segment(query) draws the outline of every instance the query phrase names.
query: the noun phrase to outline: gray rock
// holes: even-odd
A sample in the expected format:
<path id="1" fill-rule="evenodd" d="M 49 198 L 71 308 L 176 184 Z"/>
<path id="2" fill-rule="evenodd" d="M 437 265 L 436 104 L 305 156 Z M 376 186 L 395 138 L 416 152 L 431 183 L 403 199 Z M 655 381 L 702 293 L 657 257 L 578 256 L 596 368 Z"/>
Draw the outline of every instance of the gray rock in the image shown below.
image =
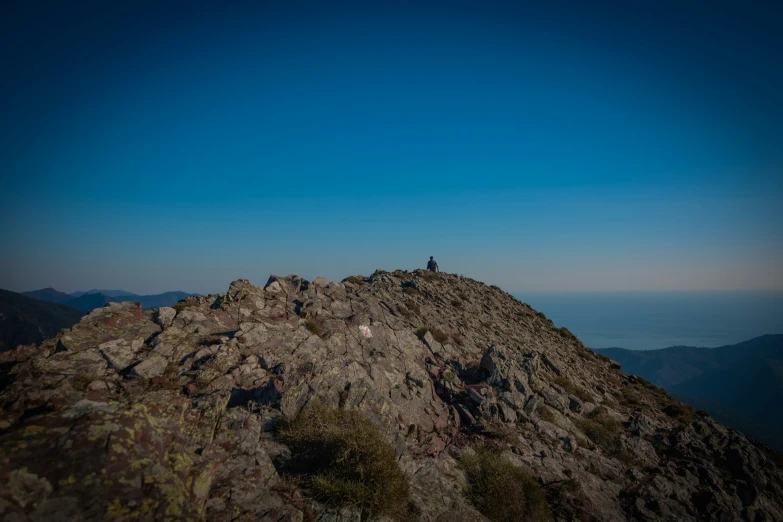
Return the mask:
<path id="1" fill-rule="evenodd" d="M 165 371 L 166 367 L 168 363 L 167 359 L 156 354 L 154 354 L 149 357 L 135 366 L 133 367 L 133 371 L 140 376 L 146 378 L 151 378 L 162 375 Z"/>
<path id="2" fill-rule="evenodd" d="M 177 313 L 175 309 L 170 307 L 161 307 L 156 314 L 156 322 L 164 329 L 170 327 Z"/>

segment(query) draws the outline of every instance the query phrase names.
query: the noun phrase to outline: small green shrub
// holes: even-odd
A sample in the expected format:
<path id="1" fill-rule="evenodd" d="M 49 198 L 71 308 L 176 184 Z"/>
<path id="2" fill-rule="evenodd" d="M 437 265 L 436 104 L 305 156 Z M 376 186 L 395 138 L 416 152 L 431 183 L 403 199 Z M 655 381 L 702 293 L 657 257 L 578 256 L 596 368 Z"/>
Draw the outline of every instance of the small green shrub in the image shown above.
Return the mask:
<path id="1" fill-rule="evenodd" d="M 347 282 L 360 286 L 366 284 L 366 282 L 364 278 L 357 276 L 349 276 L 343 280 L 344 283 Z"/>
<path id="2" fill-rule="evenodd" d="M 668 416 L 683 423 L 689 423 L 692 421 L 696 411 L 690 406 L 673 402 L 668 404 L 663 408 L 663 412 Z"/>
<path id="3" fill-rule="evenodd" d="M 576 339 L 576 336 L 572 333 L 566 328 L 564 327 L 560 327 L 562 328 L 555 328 L 555 331 L 557 331 L 561 337 L 569 339 Z"/>
<path id="4" fill-rule="evenodd" d="M 326 332 L 321 322 L 313 319 L 309 319 L 305 322 L 305 326 L 308 331 L 319 337 L 324 338 Z"/>
<path id="5" fill-rule="evenodd" d="M 541 405 L 537 410 L 539 417 L 543 420 L 554 424 L 556 419 L 554 414 L 552 410 L 549 406 L 545 405 Z"/>
<path id="6" fill-rule="evenodd" d="M 575 420 L 575 423 L 593 443 L 600 447 L 606 454 L 606 455 L 627 463 L 633 461 L 634 457 L 631 453 L 622 446 L 621 437 L 623 429 L 622 424 L 609 414 L 607 410 L 602 407 L 598 407 L 586 416 Z"/>
<path id="7" fill-rule="evenodd" d="M 411 295 L 416 296 L 421 295 L 421 293 L 416 287 L 410 286 L 408 286 L 404 288 L 403 292 L 408 295 Z"/>
<path id="8" fill-rule="evenodd" d="M 446 343 L 449 339 L 449 335 L 435 327 L 428 326 L 417 329 L 416 334 L 420 339 L 423 339 L 425 334 L 429 331 L 431 334 L 434 340 L 441 344 Z"/>
<path id="9" fill-rule="evenodd" d="M 173 307 L 178 313 L 186 309 L 196 307 L 198 306 L 198 302 L 192 299 L 186 298 L 173 305 Z"/>
<path id="10" fill-rule="evenodd" d="M 72 388 L 77 391 L 84 392 L 88 386 L 93 380 L 92 378 L 86 375 L 82 374 L 75 374 L 71 376 L 70 381 Z"/>
<path id="11" fill-rule="evenodd" d="M 470 300 L 468 296 L 463 292 L 460 292 L 458 295 L 460 299 L 461 299 L 466 302 L 470 302 Z"/>
<path id="12" fill-rule="evenodd" d="M 405 476 L 398 466 L 394 449 L 370 420 L 356 410 L 331 409 L 320 403 L 308 405 L 293 421 L 282 420 L 278 428 L 279 440 L 291 449 L 291 470 L 300 475 L 315 498 L 328 505 L 341 507 L 352 506 L 360 509 L 362 521 L 369 517 L 388 516 L 397 520 L 406 520 L 408 504 L 408 486 Z"/>
<path id="13" fill-rule="evenodd" d="M 467 483 L 464 493 L 473 505 L 492 522 L 529 522 L 545 520 L 550 519 L 550 510 L 544 493 L 539 484 L 522 469 L 505 460 L 498 454 L 483 448 L 477 451 L 475 455 L 469 455 L 462 458 L 459 463 L 466 473 Z"/>

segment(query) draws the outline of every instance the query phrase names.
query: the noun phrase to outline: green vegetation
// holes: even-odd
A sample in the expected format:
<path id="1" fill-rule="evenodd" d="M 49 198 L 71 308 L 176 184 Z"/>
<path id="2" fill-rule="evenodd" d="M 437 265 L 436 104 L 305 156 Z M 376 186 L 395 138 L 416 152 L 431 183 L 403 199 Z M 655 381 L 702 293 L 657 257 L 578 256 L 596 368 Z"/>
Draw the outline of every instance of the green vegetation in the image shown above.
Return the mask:
<path id="1" fill-rule="evenodd" d="M 695 414 L 695 409 L 682 403 L 671 402 L 664 407 L 662 411 L 668 416 L 685 424 L 691 423 Z"/>
<path id="2" fill-rule="evenodd" d="M 438 276 L 436 272 L 434 272 L 427 270 L 428 271 L 424 271 L 419 274 L 422 279 L 429 281 L 437 280 Z"/>
<path id="3" fill-rule="evenodd" d="M 550 518 L 550 510 L 544 493 L 537 482 L 521 469 L 492 451 L 482 448 L 473 455 L 464 456 L 460 461 L 461 467 L 465 470 L 467 478 L 466 496 L 474 506 L 492 522 L 528 522 L 546 520 Z"/>
<path id="4" fill-rule="evenodd" d="M 357 276 L 349 276 L 343 280 L 343 283 L 347 282 L 359 286 L 366 284 L 366 282 L 364 278 Z"/>
<path id="5" fill-rule="evenodd" d="M 550 381 L 560 386 L 569 394 L 574 396 L 578 398 L 584 402 L 592 402 L 593 398 L 583 389 L 573 384 L 567 377 L 563 376 L 559 376 L 554 378 Z"/>
<path id="6" fill-rule="evenodd" d="M 193 298 L 186 298 L 173 305 L 173 307 L 178 313 L 186 309 L 195 307 L 199 306 L 197 300 Z"/>
<path id="7" fill-rule="evenodd" d="M 321 321 L 313 319 L 308 319 L 305 323 L 305 327 L 312 333 L 323 339 L 326 335 L 326 331 Z"/>
<path id="8" fill-rule="evenodd" d="M 291 470 L 302 477 L 303 483 L 319 501 L 331 506 L 354 506 L 362 512 L 362 521 L 368 517 L 388 516 L 397 520 L 406 520 L 408 505 L 408 486 L 405 476 L 399 468 L 394 450 L 375 425 L 357 410 L 331 409 L 319 403 L 308 405 L 293 421 L 281 421 L 278 432 L 280 441 L 289 447 L 292 455 Z"/>
<path id="9" fill-rule="evenodd" d="M 203 346 L 210 346 L 222 343 L 220 336 L 214 335 L 208 335 L 200 337 L 199 344 Z"/>
<path id="10" fill-rule="evenodd" d="M 449 335 L 435 327 L 430 327 L 428 326 L 420 328 L 416 331 L 416 335 L 421 339 L 423 339 L 425 334 L 429 331 L 435 341 L 442 344 L 447 342 L 449 338 Z"/>
<path id="11" fill-rule="evenodd" d="M 623 429 L 622 424 L 609 414 L 609 412 L 603 407 L 599 407 L 583 417 L 573 421 L 595 445 L 599 446 L 604 451 L 606 455 L 628 463 L 634 459 L 633 455 L 622 446 L 621 437 Z"/>
<path id="12" fill-rule="evenodd" d="M 403 289 L 404 294 L 416 296 L 421 295 L 421 292 L 415 287 L 412 286 L 408 286 Z"/>
<path id="13" fill-rule="evenodd" d="M 399 313 L 405 317 L 410 317 L 415 314 L 413 314 L 406 306 L 399 304 L 395 307 Z"/>
<path id="14" fill-rule="evenodd" d="M 566 328 L 564 327 L 560 327 L 562 328 L 555 328 L 555 331 L 557 331 L 561 337 L 568 339 L 577 340 L 576 336 L 572 333 Z"/>
<path id="15" fill-rule="evenodd" d="M 543 420 L 553 424 L 555 423 L 555 416 L 552 410 L 549 406 L 545 405 L 541 405 L 537 410 L 539 417 Z"/>

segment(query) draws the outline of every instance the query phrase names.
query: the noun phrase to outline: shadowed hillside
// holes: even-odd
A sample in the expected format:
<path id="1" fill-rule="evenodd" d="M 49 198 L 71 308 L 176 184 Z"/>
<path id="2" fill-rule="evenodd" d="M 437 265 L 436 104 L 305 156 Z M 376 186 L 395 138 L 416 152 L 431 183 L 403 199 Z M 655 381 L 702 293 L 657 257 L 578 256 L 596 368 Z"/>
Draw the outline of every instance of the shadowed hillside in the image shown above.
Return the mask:
<path id="1" fill-rule="evenodd" d="M 783 450 L 783 417 L 770 413 L 777 410 L 783 402 L 783 335 L 765 335 L 742 343 L 715 348 L 673 347 L 660 350 L 636 351 L 614 348 L 597 351 L 619 362 L 627 372 L 638 375 L 667 390 L 689 404 L 708 411 L 722 421 Z"/>
<path id="2" fill-rule="evenodd" d="M 17 293 L 4 290 L 0 290 L 0 351 L 10 350 L 22 344 L 39 344 L 45 339 L 55 336 L 62 328 L 69 328 L 80 320 L 83 315 L 82 311 L 56 303 L 49 303 Z"/>

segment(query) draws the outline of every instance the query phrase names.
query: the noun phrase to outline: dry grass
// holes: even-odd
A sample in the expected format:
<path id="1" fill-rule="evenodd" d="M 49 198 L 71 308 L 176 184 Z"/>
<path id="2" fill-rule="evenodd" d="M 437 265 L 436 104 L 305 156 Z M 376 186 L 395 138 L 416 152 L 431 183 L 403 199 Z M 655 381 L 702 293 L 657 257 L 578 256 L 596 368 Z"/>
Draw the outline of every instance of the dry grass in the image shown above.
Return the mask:
<path id="1" fill-rule="evenodd" d="M 308 319 L 304 324 L 307 330 L 313 334 L 323 339 L 326 335 L 326 331 L 321 321 L 313 319 Z"/>
<path id="2" fill-rule="evenodd" d="M 550 510 L 544 493 L 538 483 L 520 468 L 505 460 L 498 454 L 482 448 L 473 455 L 463 457 L 459 462 L 467 476 L 467 486 L 464 494 L 476 508 L 492 522 L 522 522 L 548 520 L 550 516 Z"/>
<path id="3" fill-rule="evenodd" d="M 178 313 L 186 309 L 196 307 L 198 306 L 198 302 L 194 299 L 190 298 L 186 298 L 173 305 L 173 307 Z"/>
<path id="4" fill-rule="evenodd" d="M 278 432 L 280 441 L 292 450 L 291 470 L 300 475 L 315 498 L 327 505 L 341 507 L 352 506 L 360 509 L 362 519 L 388 516 L 397 520 L 406 520 L 408 512 L 408 486 L 405 476 L 399 468 L 394 450 L 375 425 L 357 410 L 332 409 L 317 403 L 306 407 L 294 421 L 281 421 Z"/>
<path id="5" fill-rule="evenodd" d="M 536 411 L 541 419 L 550 423 L 554 424 L 556 420 L 555 416 L 552 410 L 548 405 L 542 404 Z"/>
<path id="6" fill-rule="evenodd" d="M 622 446 L 621 437 L 623 430 L 622 424 L 609 414 L 607 410 L 602 407 L 598 407 L 587 415 L 574 421 L 577 426 L 591 441 L 602 449 L 606 455 L 617 459 L 624 462 L 631 462 L 634 458 L 632 454 Z"/>
<path id="7" fill-rule="evenodd" d="M 416 296 L 421 295 L 421 291 L 416 288 L 412 286 L 409 286 L 404 288 L 403 292 L 408 295 L 411 295 Z"/>
<path id="8" fill-rule="evenodd" d="M 449 340 L 449 335 L 435 327 L 430 327 L 428 326 L 420 328 L 416 331 L 416 335 L 423 340 L 425 334 L 429 331 L 436 342 L 443 344 Z"/>
<path id="9" fill-rule="evenodd" d="M 342 281 L 343 283 L 348 282 L 358 286 L 362 286 L 362 285 L 366 284 L 366 280 L 363 278 L 359 276 L 349 276 Z"/>
<path id="10" fill-rule="evenodd" d="M 403 305 L 399 304 L 396 307 L 397 311 L 403 316 L 406 317 L 410 317 L 414 315 L 408 308 Z"/>
<path id="11" fill-rule="evenodd" d="M 584 402 L 590 402 L 594 399 L 583 389 L 579 387 L 572 383 L 569 379 L 564 376 L 558 376 L 550 381 L 557 384 L 563 388 L 567 393 L 574 396 L 578 398 Z"/>

